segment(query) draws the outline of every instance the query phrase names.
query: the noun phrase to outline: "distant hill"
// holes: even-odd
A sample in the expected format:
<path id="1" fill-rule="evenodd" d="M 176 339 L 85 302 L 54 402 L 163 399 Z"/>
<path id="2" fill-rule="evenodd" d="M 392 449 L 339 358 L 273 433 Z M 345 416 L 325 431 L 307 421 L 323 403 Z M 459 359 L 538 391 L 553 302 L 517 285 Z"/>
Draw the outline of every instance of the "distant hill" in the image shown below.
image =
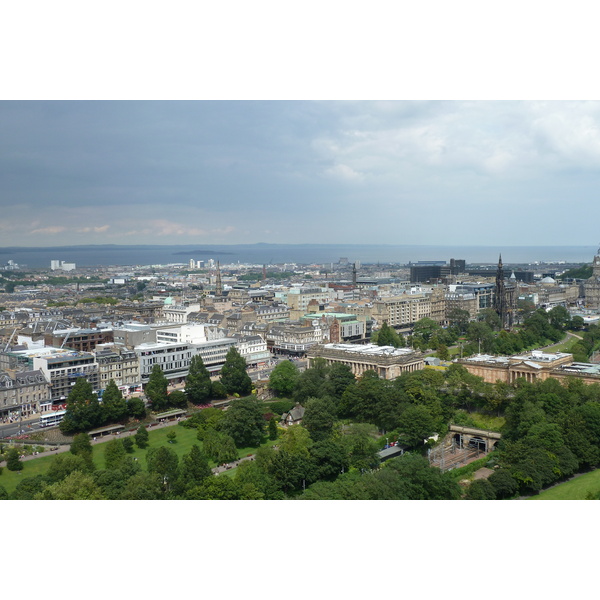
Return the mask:
<path id="1" fill-rule="evenodd" d="M 587 279 L 592 276 L 592 265 L 581 265 L 583 266 L 568 270 L 557 278 L 563 280 L 568 278 L 571 279 Z"/>

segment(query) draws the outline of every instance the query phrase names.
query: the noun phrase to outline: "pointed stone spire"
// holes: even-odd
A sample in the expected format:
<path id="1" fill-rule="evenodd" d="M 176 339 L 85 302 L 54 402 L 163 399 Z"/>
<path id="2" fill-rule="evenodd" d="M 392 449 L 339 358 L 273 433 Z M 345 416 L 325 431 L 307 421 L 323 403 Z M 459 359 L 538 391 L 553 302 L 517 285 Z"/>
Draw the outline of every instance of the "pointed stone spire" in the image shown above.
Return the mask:
<path id="1" fill-rule="evenodd" d="M 221 262 L 217 261 L 217 272 L 216 276 L 215 295 L 217 297 L 221 297 L 222 295 L 223 290 L 222 285 L 220 267 L 220 263 Z"/>

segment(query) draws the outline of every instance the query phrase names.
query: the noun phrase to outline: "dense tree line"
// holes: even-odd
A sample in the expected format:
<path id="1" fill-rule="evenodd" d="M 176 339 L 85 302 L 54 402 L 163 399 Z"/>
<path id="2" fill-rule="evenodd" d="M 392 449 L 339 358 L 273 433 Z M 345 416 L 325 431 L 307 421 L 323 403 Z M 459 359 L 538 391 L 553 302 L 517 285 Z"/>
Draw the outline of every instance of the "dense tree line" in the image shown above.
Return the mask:
<path id="1" fill-rule="evenodd" d="M 482 310 L 475 321 L 470 321 L 468 312 L 460 309 L 453 309 L 448 316 L 449 326 L 444 328 L 430 318 L 423 318 L 415 324 L 412 335 L 407 338 L 407 343 L 416 349 L 423 351 L 430 349 L 438 351 L 438 356 L 443 359 L 448 357 L 447 347 L 460 343 L 463 356 L 469 356 L 480 352 L 501 355 L 508 355 L 518 353 L 527 349 L 561 341 L 566 330 L 580 330 L 584 327 L 583 318 L 576 316 L 572 317 L 564 307 L 558 306 L 548 311 L 541 309 L 536 310 L 532 304 L 521 302 L 519 312 L 520 326 L 512 331 L 503 330 L 498 316 L 493 309 Z"/>
<path id="2" fill-rule="evenodd" d="M 575 361 L 581 362 L 585 362 L 589 360 L 594 351 L 597 351 L 600 347 L 600 327 L 596 325 L 589 325 L 586 330 L 582 335 L 582 339 L 571 349 Z"/>
<path id="3" fill-rule="evenodd" d="M 141 419 L 146 413 L 144 402 L 138 398 L 132 398 L 126 401 L 113 380 L 109 382 L 102 396 L 102 401 L 99 400 L 90 383 L 84 377 L 78 378 L 67 399 L 66 413 L 60 424 L 60 428 L 63 433 L 68 434 L 90 430 L 108 424 L 123 422 L 130 417 Z"/>
<path id="4" fill-rule="evenodd" d="M 588 385 L 573 377 L 564 384 L 554 379 L 532 384 L 518 379 L 513 395 L 506 409 L 506 423 L 495 460 L 499 468 L 489 479 L 495 493 L 494 497 L 501 498 L 536 492 L 551 484 L 564 479 L 578 472 L 598 466 L 600 462 L 600 384 Z"/>
<path id="5" fill-rule="evenodd" d="M 568 270 L 564 273 L 558 276 L 557 279 L 563 280 L 568 278 L 571 279 L 589 279 L 592 275 L 593 272 L 591 264 L 586 264 Z"/>

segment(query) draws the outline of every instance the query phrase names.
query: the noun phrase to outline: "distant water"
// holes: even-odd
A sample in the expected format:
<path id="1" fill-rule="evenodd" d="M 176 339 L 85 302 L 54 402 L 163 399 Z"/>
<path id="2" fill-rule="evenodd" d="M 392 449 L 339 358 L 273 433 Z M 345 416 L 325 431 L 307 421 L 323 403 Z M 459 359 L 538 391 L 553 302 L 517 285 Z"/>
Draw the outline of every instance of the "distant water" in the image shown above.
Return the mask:
<path id="1" fill-rule="evenodd" d="M 501 253 L 504 263 L 530 264 L 536 262 L 591 262 L 598 249 L 591 246 L 467 246 L 387 245 L 312 245 L 255 244 L 241 245 L 197 245 L 100 245 L 41 248 L 10 247 L 0 248 L 0 265 L 6 264 L 8 260 L 34 268 L 49 267 L 51 259 L 73 262 L 82 267 L 118 265 L 146 265 L 180 263 L 188 263 L 190 258 L 197 260 L 218 259 L 222 265 L 233 263 L 270 264 L 282 263 L 315 264 L 337 263 L 342 258 L 347 258 L 349 262 L 359 261 L 363 264 L 389 263 L 404 264 L 430 260 L 464 259 L 469 264 L 496 264 Z"/>

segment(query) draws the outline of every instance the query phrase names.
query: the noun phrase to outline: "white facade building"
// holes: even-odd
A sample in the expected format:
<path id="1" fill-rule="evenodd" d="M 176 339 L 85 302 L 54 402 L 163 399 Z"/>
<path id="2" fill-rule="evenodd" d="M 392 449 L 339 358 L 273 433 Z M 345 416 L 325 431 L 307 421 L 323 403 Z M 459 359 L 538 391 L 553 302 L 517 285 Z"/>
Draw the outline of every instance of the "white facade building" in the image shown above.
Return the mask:
<path id="1" fill-rule="evenodd" d="M 188 324 L 177 327 L 172 327 L 156 330 L 156 342 L 201 344 L 218 339 L 222 339 L 224 336 L 222 331 L 217 326 L 204 323 L 202 324 Z"/>

